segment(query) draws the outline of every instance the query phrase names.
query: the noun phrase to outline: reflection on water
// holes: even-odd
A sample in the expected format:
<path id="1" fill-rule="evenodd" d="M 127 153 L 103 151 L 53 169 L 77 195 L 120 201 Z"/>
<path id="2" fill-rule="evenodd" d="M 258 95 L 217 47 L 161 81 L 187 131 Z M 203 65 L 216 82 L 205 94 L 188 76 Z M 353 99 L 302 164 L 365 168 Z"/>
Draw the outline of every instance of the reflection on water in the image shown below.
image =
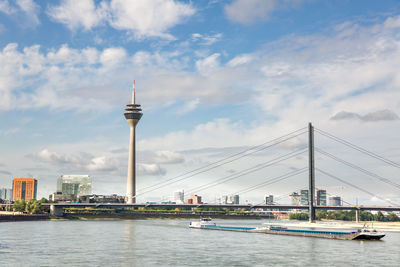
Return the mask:
<path id="1" fill-rule="evenodd" d="M 0 224 L 0 265 L 11 266 L 104 266 L 108 265 L 113 266 L 269 266 L 274 265 L 285 266 L 289 265 L 304 266 L 399 266 L 400 258 L 400 233 L 390 233 L 381 241 L 350 241 L 260 234 L 250 233 L 189 229 L 187 220 L 116 220 L 114 221 L 52 221 L 30 222 L 12 222 Z M 217 220 L 217 224 L 237 226 L 257 226 L 263 221 L 241 220 Z"/>

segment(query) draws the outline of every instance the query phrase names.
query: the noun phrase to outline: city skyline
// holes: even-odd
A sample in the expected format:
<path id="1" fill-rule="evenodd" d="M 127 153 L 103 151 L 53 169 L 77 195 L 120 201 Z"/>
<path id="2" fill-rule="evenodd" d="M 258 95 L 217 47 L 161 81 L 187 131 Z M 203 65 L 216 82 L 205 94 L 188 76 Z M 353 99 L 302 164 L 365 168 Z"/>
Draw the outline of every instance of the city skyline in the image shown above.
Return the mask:
<path id="1" fill-rule="evenodd" d="M 2 68 L 0 94 L 0 187 L 10 188 L 13 177 L 34 177 L 39 180 L 38 198 L 53 193 L 57 178 L 64 173 L 86 173 L 93 177 L 93 193 L 125 195 L 129 132 L 121 112 L 130 99 L 132 79 L 136 79 L 137 99 L 144 107 L 145 117 L 137 127 L 137 190 L 183 173 L 306 126 L 310 120 L 317 127 L 394 161 L 400 163 L 400 119 L 400 77 L 397 71 L 400 52 L 400 4 L 396 1 L 335 1 L 335 4 L 313 1 L 249 1 L 231 1 L 205 1 L 201 3 L 186 1 L 145 1 L 140 4 L 117 1 L 81 1 L 81 6 L 74 6 L 71 1 L 56 1 L 49 3 L 34 1 L 0 1 L 0 64 Z M 140 200 L 156 200 L 179 189 L 190 189 L 263 162 L 293 148 L 306 146 L 306 138 L 302 136 L 271 151 L 266 151 L 239 162 L 144 196 Z M 307 164 L 306 154 L 274 169 L 258 173 L 197 194 L 211 200 L 217 195 L 230 195 L 240 189 Z M 384 197 L 400 204 L 399 191 L 359 173 L 354 172 L 317 154 L 316 165 L 331 169 L 336 175 L 362 185 Z M 320 136 L 316 136 L 316 146 L 371 170 L 388 179 L 399 182 L 398 170 L 339 146 Z M 261 189 L 242 198 L 251 201 L 261 200 L 267 191 L 275 196 L 308 187 L 306 174 L 299 178 Z M 379 200 L 347 187 L 344 196 L 345 200 L 354 195 L 360 203 L 385 204 Z M 338 186 L 342 184 L 317 174 L 316 186 Z M 161 10 L 168 7 L 170 12 L 151 15 L 153 10 Z M 129 17 L 125 10 L 136 15 Z"/>

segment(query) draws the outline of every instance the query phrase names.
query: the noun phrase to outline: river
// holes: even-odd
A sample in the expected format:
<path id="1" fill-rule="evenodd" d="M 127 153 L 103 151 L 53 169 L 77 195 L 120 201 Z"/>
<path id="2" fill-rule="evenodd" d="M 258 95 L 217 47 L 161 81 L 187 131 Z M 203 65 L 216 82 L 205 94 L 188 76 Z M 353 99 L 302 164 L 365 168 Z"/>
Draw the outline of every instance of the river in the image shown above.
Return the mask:
<path id="1" fill-rule="evenodd" d="M 400 233 L 389 233 L 380 241 L 349 241 L 314 238 L 272 235 L 253 233 L 188 229 L 188 220 L 93 220 L 89 221 L 48 221 L 8 222 L 0 223 L 0 266 L 7 266 L 400 266 Z M 247 220 L 215 220 L 219 225 L 254 226 L 260 225 L 263 221 Z"/>

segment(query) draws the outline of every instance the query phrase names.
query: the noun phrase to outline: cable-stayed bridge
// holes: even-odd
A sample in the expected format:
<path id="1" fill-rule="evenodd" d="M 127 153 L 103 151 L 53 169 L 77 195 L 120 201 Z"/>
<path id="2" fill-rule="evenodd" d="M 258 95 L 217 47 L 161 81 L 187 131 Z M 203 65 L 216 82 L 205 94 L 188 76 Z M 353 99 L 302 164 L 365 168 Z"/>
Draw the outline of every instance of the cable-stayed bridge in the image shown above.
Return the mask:
<path id="1" fill-rule="evenodd" d="M 277 147 L 301 136 L 307 135 L 308 139 L 308 146 L 298 146 L 289 152 L 255 165 L 235 172 L 222 177 L 218 177 L 199 185 L 194 186 L 186 190 L 186 194 L 197 194 L 211 189 L 235 180 L 246 180 L 251 174 L 283 163 L 291 159 L 308 154 L 308 162 L 301 167 L 292 168 L 292 170 L 272 177 L 265 177 L 262 182 L 254 184 L 231 193 L 230 195 L 244 194 L 276 184 L 297 176 L 308 173 L 308 188 L 310 193 L 308 195 L 308 206 L 284 205 L 276 203 L 273 205 L 266 205 L 262 203 L 254 205 L 234 205 L 204 204 L 197 205 L 181 204 L 133 204 L 129 205 L 123 204 L 87 204 L 83 203 L 71 204 L 56 204 L 53 208 L 70 207 L 71 205 L 82 206 L 99 206 L 103 207 L 106 205 L 114 207 L 139 207 L 152 206 L 163 207 L 167 206 L 172 207 L 233 207 L 237 208 L 248 207 L 283 209 L 308 209 L 310 214 L 310 220 L 315 220 L 315 209 L 334 210 L 369 210 L 396 211 L 400 210 L 400 204 L 384 198 L 358 184 L 353 181 L 346 179 L 319 166 L 315 167 L 315 151 L 318 156 L 322 156 L 331 160 L 338 164 L 345 166 L 367 177 L 399 191 L 400 184 L 390 179 L 377 174 L 339 156 L 320 148 L 314 144 L 314 133 L 344 146 L 358 153 L 361 153 L 375 160 L 382 162 L 385 166 L 396 169 L 400 168 L 400 164 L 386 158 L 327 132 L 313 127 L 310 122 L 308 126 L 289 133 L 269 141 L 243 150 L 207 164 L 201 167 L 191 170 L 140 189 L 140 191 L 133 197 L 142 197 L 150 193 L 157 192 L 183 182 L 190 181 L 194 181 L 203 174 L 208 173 L 229 164 L 234 164 L 240 160 Z M 354 189 L 365 195 L 376 198 L 388 204 L 388 206 L 360 206 L 345 202 L 349 205 L 340 207 L 334 206 L 316 206 L 314 194 L 315 190 L 315 172 L 340 184 Z"/>

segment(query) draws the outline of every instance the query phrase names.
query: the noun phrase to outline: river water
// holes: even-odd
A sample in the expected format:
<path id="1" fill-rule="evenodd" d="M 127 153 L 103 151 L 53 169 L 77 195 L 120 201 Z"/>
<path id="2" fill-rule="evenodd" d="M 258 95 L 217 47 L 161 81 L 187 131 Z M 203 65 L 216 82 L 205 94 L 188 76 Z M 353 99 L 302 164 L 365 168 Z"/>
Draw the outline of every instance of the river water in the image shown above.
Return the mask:
<path id="1" fill-rule="evenodd" d="M 0 223 L 0 266 L 167 266 L 400 266 L 400 233 L 390 233 L 381 241 L 349 241 L 314 238 L 272 235 L 253 233 L 188 229 L 188 220 L 106 220 L 102 221 L 50 221 L 8 222 Z M 263 221 L 247 220 L 216 220 L 217 224 L 237 226 L 259 226 Z"/>

